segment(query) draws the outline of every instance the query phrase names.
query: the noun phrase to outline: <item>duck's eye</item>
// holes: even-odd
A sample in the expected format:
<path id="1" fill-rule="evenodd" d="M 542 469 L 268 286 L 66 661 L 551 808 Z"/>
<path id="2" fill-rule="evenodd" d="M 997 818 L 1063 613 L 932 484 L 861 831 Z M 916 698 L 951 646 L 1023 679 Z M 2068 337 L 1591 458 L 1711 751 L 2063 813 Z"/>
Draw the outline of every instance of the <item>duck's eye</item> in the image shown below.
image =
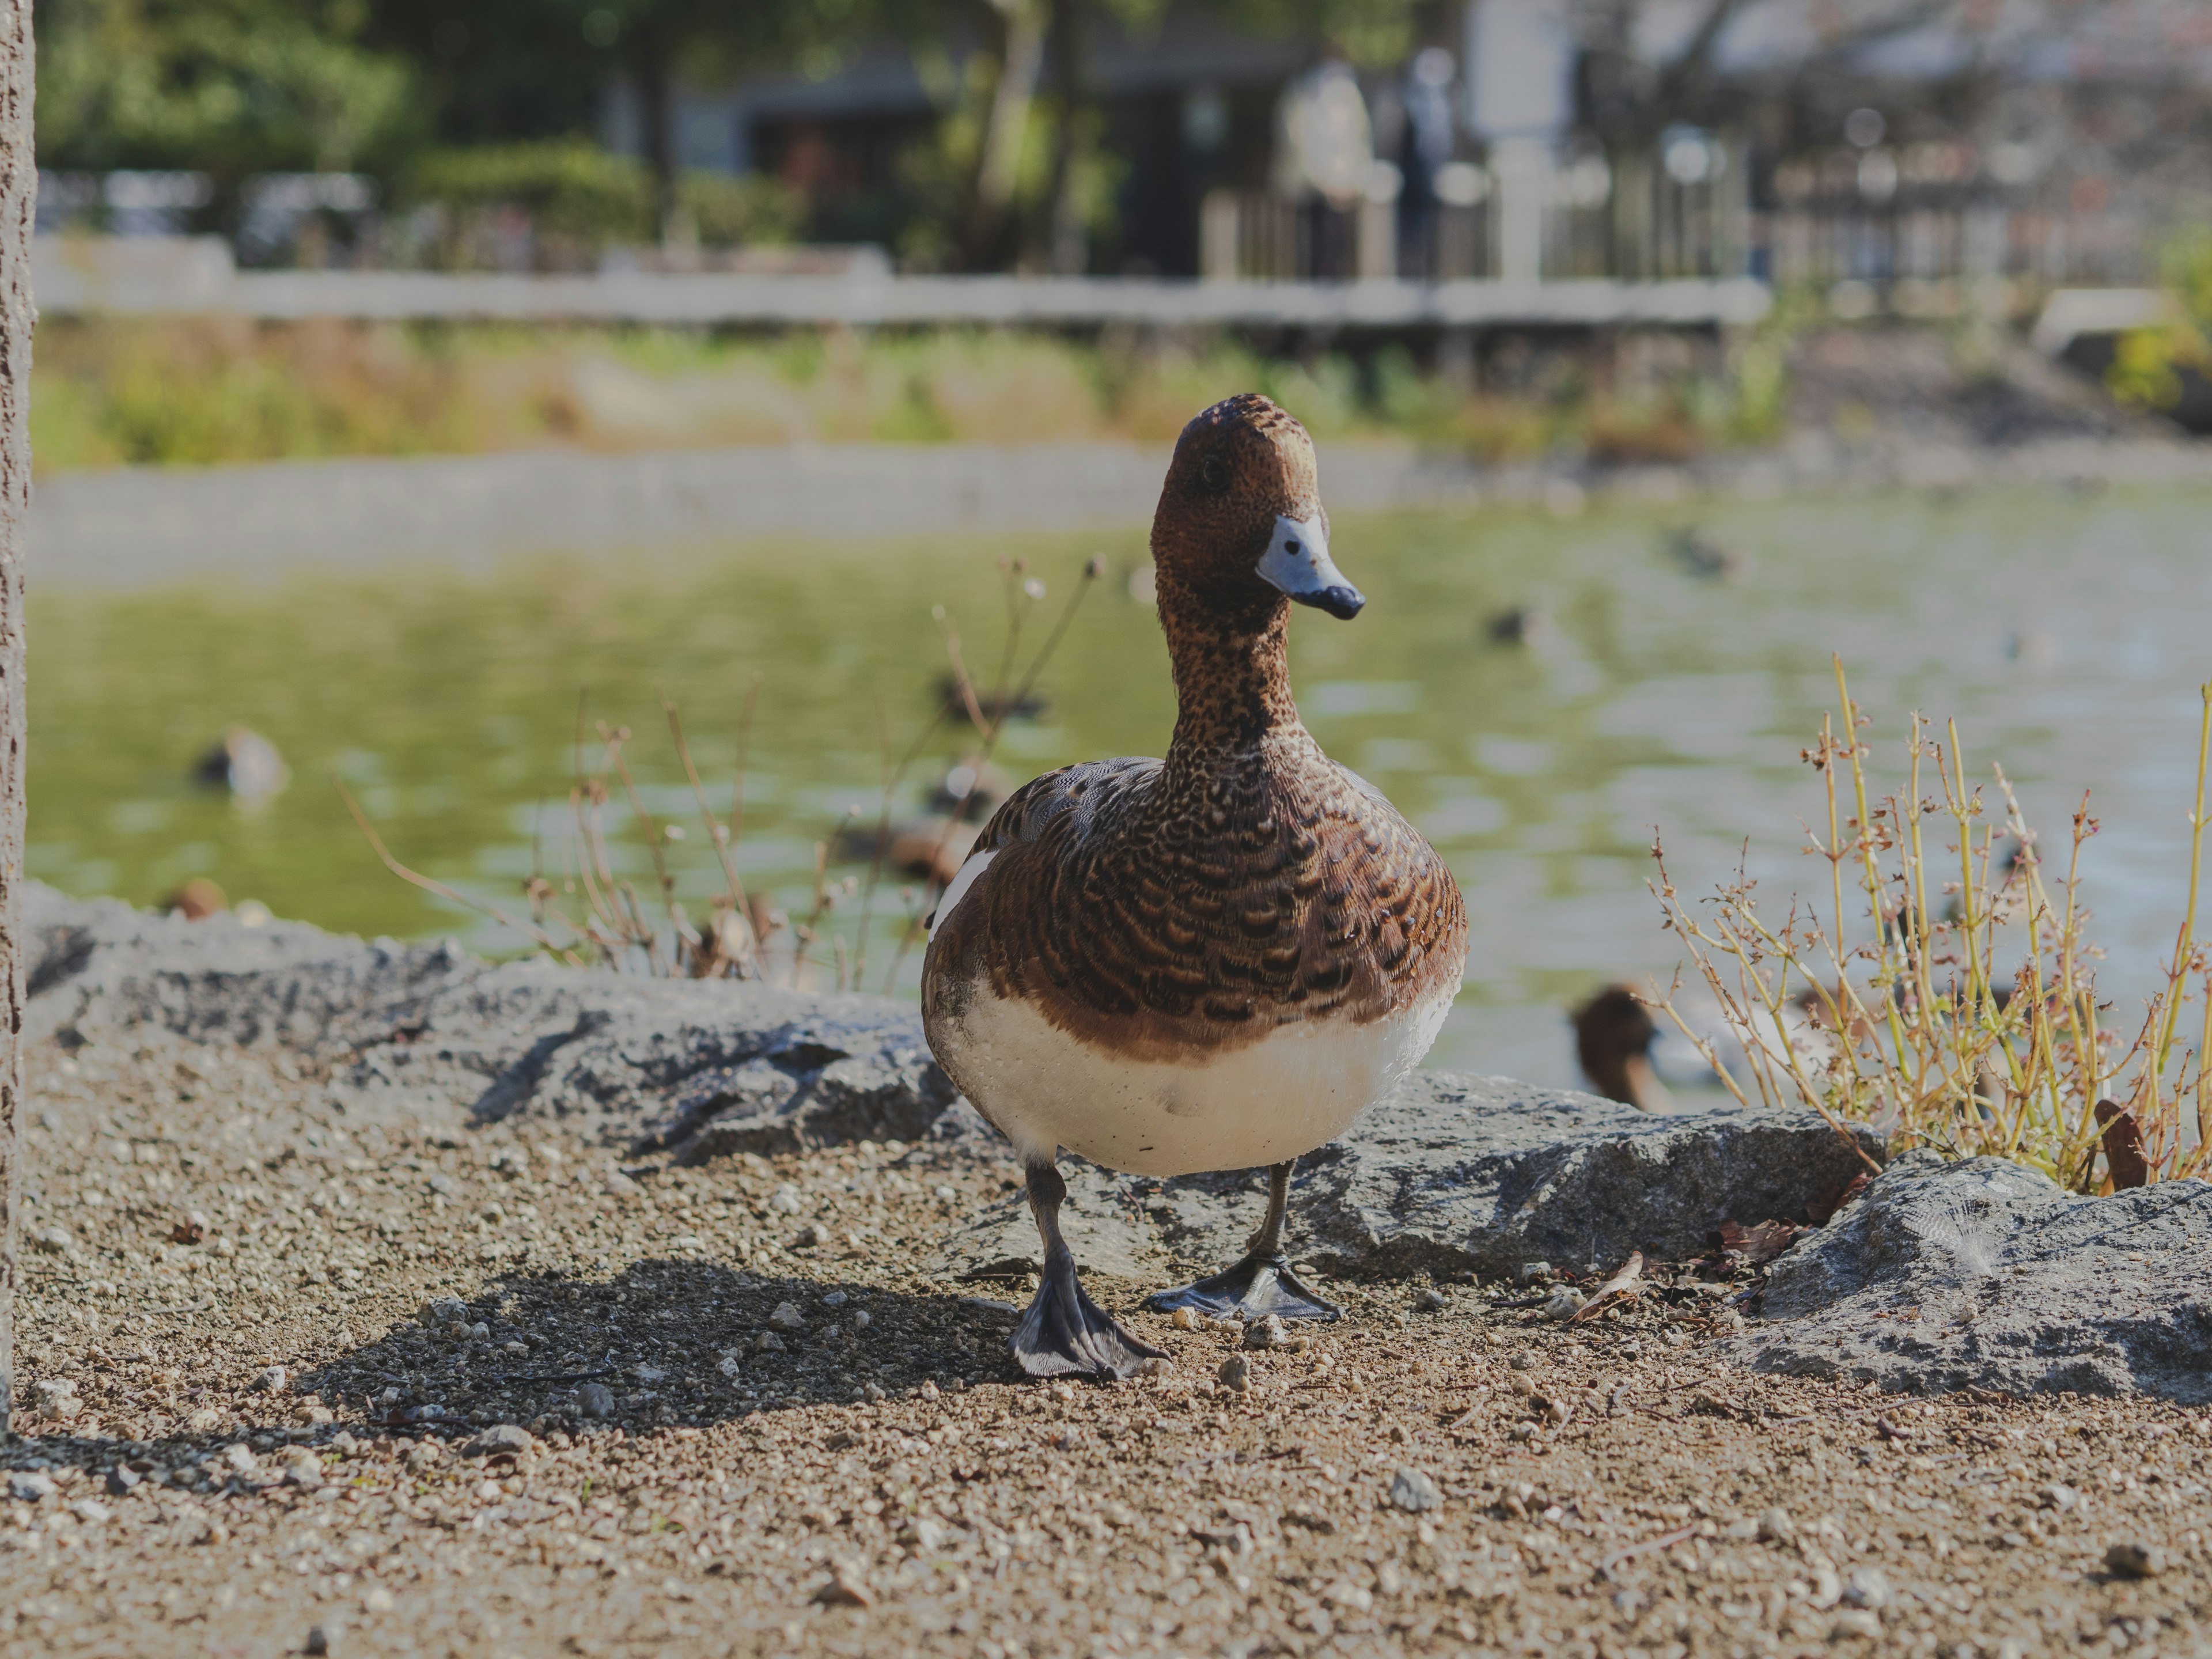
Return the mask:
<path id="1" fill-rule="evenodd" d="M 1199 471 L 1200 483 L 1206 490 L 1218 492 L 1224 488 L 1228 480 L 1228 470 L 1219 457 L 1209 455 L 1202 459 Z"/>

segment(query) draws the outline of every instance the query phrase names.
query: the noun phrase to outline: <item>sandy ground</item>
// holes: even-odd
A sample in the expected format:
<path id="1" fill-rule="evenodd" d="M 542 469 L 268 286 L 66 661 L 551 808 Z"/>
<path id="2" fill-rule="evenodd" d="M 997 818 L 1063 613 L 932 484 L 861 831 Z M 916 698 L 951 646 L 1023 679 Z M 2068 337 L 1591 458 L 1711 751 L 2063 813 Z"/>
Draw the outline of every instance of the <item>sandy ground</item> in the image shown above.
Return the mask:
<path id="1" fill-rule="evenodd" d="M 0 1652 L 959 1655 L 1540 1653 L 1632 1659 L 1875 1650 L 2004 1659 L 2047 1653 L 2212 1656 L 2212 1417 L 2150 1403 L 1954 1396 L 1928 1402 L 1723 1369 L 1707 1352 L 1720 1302 L 1684 1283 L 1593 1325 L 1546 1324 L 1522 1286 L 1337 1284 L 1349 1316 L 1297 1350 L 1252 1353 L 1247 1392 L 1216 1384 L 1242 1333 L 1129 1318 L 1175 1357 L 1161 1375 L 1113 1388 L 1018 1382 L 1002 1348 L 1023 1286 L 941 1283 L 932 1269 L 951 1225 L 1012 1178 L 1012 1164 L 946 1146 L 870 1146 L 689 1170 L 627 1164 L 535 1121 L 473 1130 L 350 1121 L 289 1058 L 195 1047 L 149 1033 L 134 1046 L 40 1054 L 30 1100 L 18 1443 L 0 1453 Z M 464 1450 L 480 1426 L 526 1429 L 490 1457 Z M 2114 1545 L 2146 1553 L 2148 1578 L 2108 1567 Z M 1130 1308 L 1144 1286 L 1094 1280 L 1109 1307 Z"/>

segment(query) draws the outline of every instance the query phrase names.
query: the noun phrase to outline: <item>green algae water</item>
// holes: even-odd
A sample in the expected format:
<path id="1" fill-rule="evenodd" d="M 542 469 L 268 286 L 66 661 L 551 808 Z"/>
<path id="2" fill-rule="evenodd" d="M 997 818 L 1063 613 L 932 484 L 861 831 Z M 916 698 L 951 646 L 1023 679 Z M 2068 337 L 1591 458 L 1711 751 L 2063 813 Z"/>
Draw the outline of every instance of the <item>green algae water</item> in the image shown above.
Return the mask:
<path id="1" fill-rule="evenodd" d="M 1744 858 L 1778 918 L 1791 891 L 1823 891 L 1826 866 L 1800 851 L 1823 797 L 1800 755 L 1834 701 L 1832 653 L 1843 656 L 1894 776 L 1910 711 L 1958 719 L 1973 772 L 2001 761 L 2052 847 L 2085 789 L 2103 826 L 2085 866 L 2111 992 L 2131 1009 L 2172 936 L 2185 891 L 2200 680 L 2212 673 L 2212 491 L 2176 488 L 2074 492 L 2055 484 L 2000 490 L 1600 508 L 1569 520 L 1521 508 L 1341 520 L 1332 532 L 1336 560 L 1371 602 L 1352 623 L 1298 612 L 1291 660 L 1302 710 L 1328 751 L 1382 787 L 1448 856 L 1467 891 L 1474 932 L 1467 989 L 1431 1062 L 1565 1083 L 1575 1077 L 1562 1010 L 1601 981 L 1669 969 L 1680 957 L 1647 889 L 1656 832 L 1682 891 L 1705 891 Z M 1040 682 L 1042 711 L 1006 728 L 996 759 L 1015 780 L 1078 758 L 1162 752 L 1175 714 L 1158 621 L 1127 580 L 1146 560 L 1141 529 L 1121 533 L 842 545 L 755 544 L 519 559 L 480 579 L 393 564 L 349 579 L 106 592 L 33 586 L 30 872 L 69 890 L 156 904 L 194 876 L 283 915 L 361 934 L 458 935 L 479 951 L 516 951 L 527 942 L 388 874 L 355 829 L 331 779 L 343 779 L 400 858 L 428 874 L 516 911 L 533 870 L 562 878 L 579 718 L 631 728 L 628 753 L 649 809 L 688 832 L 665 848 L 694 915 L 721 883 L 664 724 L 663 699 L 678 706 L 717 810 L 728 816 L 744 702 L 758 680 L 738 860 L 747 883 L 793 916 L 814 908 L 816 846 L 878 816 L 886 742 L 903 751 L 943 700 L 949 625 L 981 681 L 994 680 L 1005 639 L 1009 565 L 1047 589 L 1023 625 L 1025 660 L 1092 556 L 1107 565 Z M 256 811 L 192 781 L 198 760 L 235 726 L 270 738 L 289 767 L 289 785 Z M 895 949 L 918 890 L 892 876 L 876 903 L 864 988 L 913 996 L 920 957 Z M 858 956 L 865 865 L 831 854 L 817 981 Z M 929 743 L 895 805 L 904 817 L 975 738 L 950 725 Z M 648 892 L 652 864 L 626 811 L 609 812 L 613 862 Z"/>

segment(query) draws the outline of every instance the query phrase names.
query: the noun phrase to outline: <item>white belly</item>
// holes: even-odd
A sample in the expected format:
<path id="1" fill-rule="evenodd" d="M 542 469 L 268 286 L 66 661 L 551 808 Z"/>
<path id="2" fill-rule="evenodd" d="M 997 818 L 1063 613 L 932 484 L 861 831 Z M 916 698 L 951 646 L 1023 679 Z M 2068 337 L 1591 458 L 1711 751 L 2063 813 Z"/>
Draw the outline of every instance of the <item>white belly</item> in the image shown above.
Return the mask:
<path id="1" fill-rule="evenodd" d="M 1453 1000 L 1447 988 L 1396 1018 L 1360 1025 L 1342 1020 L 1291 1024 L 1201 1062 L 1132 1061 L 1060 1030 L 1025 1004 L 994 999 L 980 987 L 958 1020 L 932 1034 L 939 1058 L 974 1104 L 1027 1156 L 1048 1156 L 1062 1146 L 1106 1167 L 1142 1174 L 1169 1175 L 1267 1166 L 1307 1152 L 1339 1135 L 1419 1061 L 1438 1034 Z"/>

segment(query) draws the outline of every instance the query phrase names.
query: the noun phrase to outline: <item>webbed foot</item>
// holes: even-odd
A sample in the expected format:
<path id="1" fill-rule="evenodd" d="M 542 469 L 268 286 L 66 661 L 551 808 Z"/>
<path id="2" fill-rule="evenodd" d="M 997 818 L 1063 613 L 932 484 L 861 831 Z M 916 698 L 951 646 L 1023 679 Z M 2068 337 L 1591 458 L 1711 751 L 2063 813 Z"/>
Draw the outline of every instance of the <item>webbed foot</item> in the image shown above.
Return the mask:
<path id="1" fill-rule="evenodd" d="M 1131 1336 L 1088 1297 L 1079 1282 L 1071 1261 L 1048 1263 L 1037 1291 L 1013 1336 L 1011 1346 L 1017 1362 L 1031 1376 L 1083 1376 L 1121 1380 L 1136 1375 L 1149 1361 L 1168 1358 L 1164 1352 Z"/>
<path id="2" fill-rule="evenodd" d="M 1232 1318 L 1249 1322 L 1271 1315 L 1284 1319 L 1334 1321 L 1341 1316 L 1341 1310 L 1305 1285 L 1291 1269 L 1285 1256 L 1279 1252 L 1263 1255 L 1255 1252 L 1248 1255 L 1227 1270 L 1180 1288 L 1152 1293 L 1144 1304 L 1153 1311 L 1170 1312 L 1183 1307 L 1218 1318 Z"/>

